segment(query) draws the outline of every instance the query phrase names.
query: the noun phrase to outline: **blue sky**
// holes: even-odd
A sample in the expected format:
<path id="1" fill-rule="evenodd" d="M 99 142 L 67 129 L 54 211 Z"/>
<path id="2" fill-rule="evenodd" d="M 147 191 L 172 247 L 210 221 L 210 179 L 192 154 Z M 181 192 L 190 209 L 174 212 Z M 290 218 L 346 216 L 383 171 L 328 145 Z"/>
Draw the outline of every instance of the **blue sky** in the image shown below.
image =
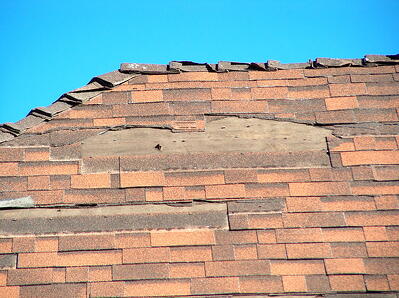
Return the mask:
<path id="1" fill-rule="evenodd" d="M 2 0 L 0 13 L 0 88 L 0 123 L 17 121 L 25 116 L 34 107 L 49 105 L 64 93 L 84 85 L 94 76 L 117 69 L 121 62 L 154 63 L 165 64 L 172 60 L 185 60 L 214 63 L 218 61 L 265 62 L 270 59 L 285 62 L 302 62 L 318 57 L 359 58 L 367 54 L 399 54 L 398 16 L 399 0 L 362 1 L 354 0 L 317 1 L 301 0 L 271 1 L 257 0 L 145 1 L 122 0 L 108 1 L 74 0 L 62 1 L 42 0 L 8 1 Z"/>

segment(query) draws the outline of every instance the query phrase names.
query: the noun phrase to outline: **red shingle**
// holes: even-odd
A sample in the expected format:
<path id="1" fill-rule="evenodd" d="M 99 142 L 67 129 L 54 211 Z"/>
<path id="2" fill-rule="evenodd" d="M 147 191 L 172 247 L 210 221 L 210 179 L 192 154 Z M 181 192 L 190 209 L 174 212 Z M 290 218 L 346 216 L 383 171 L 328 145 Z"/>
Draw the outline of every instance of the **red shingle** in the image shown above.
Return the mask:
<path id="1" fill-rule="evenodd" d="M 319 86 L 305 86 L 289 87 L 288 92 L 288 98 L 293 99 L 308 99 L 325 98 L 330 97 L 330 93 L 329 89 L 327 85 L 323 85 Z"/>
<path id="2" fill-rule="evenodd" d="M 221 171 L 199 171 L 195 172 L 169 172 L 165 173 L 165 179 L 166 185 L 171 186 L 192 186 L 201 185 L 224 184 L 225 183 L 223 172 Z"/>
<path id="3" fill-rule="evenodd" d="M 205 186 L 205 191 L 207 199 L 208 198 L 222 198 L 224 199 L 229 198 L 242 198 L 246 196 L 246 193 L 245 188 L 243 184 L 227 184 L 223 185 L 209 185 Z"/>
<path id="4" fill-rule="evenodd" d="M 167 296 L 186 295 L 190 295 L 190 282 L 185 279 L 180 279 L 176 280 L 160 280 L 136 281 L 125 283 L 124 295 L 129 296 L 142 296 L 146 297 L 151 296 Z"/>
<path id="5" fill-rule="evenodd" d="M 212 259 L 212 254 L 211 247 L 209 246 L 197 246 L 195 247 L 173 247 L 170 249 L 171 257 L 171 262 L 196 262 L 211 261 Z"/>
<path id="6" fill-rule="evenodd" d="M 238 293 L 240 289 L 239 281 L 239 277 L 218 277 L 216 278 L 197 278 L 192 280 L 191 285 L 191 294 L 197 295 L 206 294 L 215 294 L 234 293 Z"/>
<path id="7" fill-rule="evenodd" d="M 295 243 L 318 242 L 324 242 L 323 237 L 320 228 L 301 228 L 299 229 L 278 229 L 276 230 L 277 238 L 277 242 L 280 243 Z"/>
<path id="8" fill-rule="evenodd" d="M 327 274 L 359 274 L 366 273 L 365 265 L 364 264 L 363 259 L 359 258 L 348 258 L 344 259 L 326 259 L 325 262 Z"/>
<path id="9" fill-rule="evenodd" d="M 283 170 L 258 170 L 257 176 L 258 178 L 258 182 L 262 183 L 279 182 L 290 182 L 305 181 L 309 181 L 310 179 L 308 171 L 303 169 L 285 169 Z"/>
<path id="10" fill-rule="evenodd" d="M 31 190 L 46 190 L 50 189 L 50 176 L 34 176 L 32 177 L 28 177 L 28 189 Z M 2 180 L 0 177 L 0 181 Z"/>
<path id="11" fill-rule="evenodd" d="M 384 241 L 388 240 L 388 237 L 387 232 L 385 227 L 363 227 L 365 238 L 366 241 Z"/>
<path id="12" fill-rule="evenodd" d="M 331 288 L 334 291 L 352 292 L 354 291 L 358 292 L 362 292 L 366 290 L 364 281 L 362 275 L 330 275 L 329 277 Z"/>
<path id="13" fill-rule="evenodd" d="M 170 264 L 169 267 L 169 277 L 172 278 L 192 278 L 205 277 L 205 271 L 204 264 L 202 263 L 178 263 L 174 264 Z"/>
<path id="14" fill-rule="evenodd" d="M 115 236 L 115 246 L 118 248 L 128 248 L 143 247 L 150 246 L 150 234 L 148 233 L 138 233 L 124 232 L 120 232 L 122 233 L 117 233 Z"/>
<path id="15" fill-rule="evenodd" d="M 321 274 L 325 274 L 324 264 L 322 260 L 271 260 L 270 267 L 271 265 L 271 275 L 306 275 Z"/>
<path id="16" fill-rule="evenodd" d="M 249 76 L 250 80 L 267 79 L 295 79 L 300 78 L 298 79 L 304 78 L 304 71 L 301 69 L 294 69 L 290 70 L 282 70 L 269 72 L 253 71 L 249 71 Z"/>
<path id="17" fill-rule="evenodd" d="M 399 211 L 384 211 L 362 212 L 346 212 L 345 215 L 346 221 L 349 226 L 368 226 L 391 225 L 396 225 L 399 219 Z"/>
<path id="18" fill-rule="evenodd" d="M 18 266 L 23 268 L 26 267 L 41 267 L 62 266 L 60 267 L 69 266 L 99 265 L 105 265 L 118 264 L 122 263 L 122 255 L 120 251 L 98 251 L 94 252 L 88 251 L 84 251 L 82 252 L 72 252 L 56 253 L 52 252 L 44 253 L 22 253 L 18 255 Z"/>
<path id="19" fill-rule="evenodd" d="M 215 73 L 205 72 L 184 72 L 186 73 L 174 74 L 169 74 L 168 77 L 169 82 L 190 81 L 217 81 L 219 78 L 219 74 Z M 151 77 L 153 76 L 148 76 Z"/>
<path id="20" fill-rule="evenodd" d="M 363 95 L 367 94 L 366 86 L 365 83 L 352 83 L 350 84 L 333 84 L 329 86 L 331 94 L 331 96 L 344 96 L 359 95 Z"/>
<path id="21" fill-rule="evenodd" d="M 329 243 L 299 243 L 297 244 L 286 244 L 287 250 L 287 254 L 289 259 L 314 259 L 331 258 L 331 251 Z"/>
<path id="22" fill-rule="evenodd" d="M 92 174 L 72 175 L 71 178 L 71 188 L 77 188 L 81 189 L 92 188 L 110 188 L 111 186 L 111 178 L 110 174 L 102 173 L 98 173 L 96 174 Z"/>
<path id="23" fill-rule="evenodd" d="M 321 212 L 317 213 L 283 213 L 283 219 L 284 227 L 323 227 L 344 226 L 345 224 L 345 219 L 343 213 L 339 212 Z"/>
<path id="24" fill-rule="evenodd" d="M 268 261 L 262 260 L 242 260 L 240 261 L 223 261 L 205 262 L 205 266 L 206 276 L 236 276 L 259 275 L 270 275 L 270 265 Z"/>
<path id="25" fill-rule="evenodd" d="M 288 98 L 288 88 L 286 87 L 266 87 L 262 88 L 252 88 L 252 98 L 255 99 L 281 99 Z"/>
<path id="26" fill-rule="evenodd" d="M 365 275 L 364 277 L 367 290 L 370 291 L 389 291 L 390 289 L 387 277 L 384 275 Z"/>
<path id="27" fill-rule="evenodd" d="M 31 285 L 35 284 L 56 283 L 65 283 L 65 268 L 39 268 L 41 269 L 35 268 L 37 269 L 17 269 L 8 271 L 8 276 L 7 285 Z"/>
<path id="28" fill-rule="evenodd" d="M 187 230 L 183 231 L 164 231 L 166 232 L 161 231 L 151 232 L 151 242 L 152 246 L 170 246 L 193 245 L 209 245 L 215 243 L 215 239 L 214 232 L 210 230 Z"/>
<path id="29" fill-rule="evenodd" d="M 133 91 L 132 94 L 132 102 L 156 102 L 163 101 L 163 94 L 161 90 L 146 90 L 142 91 Z"/>
<path id="30" fill-rule="evenodd" d="M 325 242 L 360 242 L 365 240 L 362 229 L 360 228 L 344 227 L 346 228 L 323 228 L 322 230 L 323 238 Z"/>
<path id="31" fill-rule="evenodd" d="M 248 244 L 246 245 L 239 245 L 234 246 L 234 251 L 235 259 L 238 260 L 246 260 L 257 259 L 258 257 L 257 246 L 255 245 Z"/>
<path id="32" fill-rule="evenodd" d="M 59 237 L 59 251 L 85 250 L 94 250 L 107 249 L 111 249 L 115 248 L 115 236 L 112 234 L 84 234 L 86 235 L 67 236 L 63 236 Z"/>
<path id="33" fill-rule="evenodd" d="M 367 246 L 367 250 L 369 257 L 399 257 L 399 242 L 370 242 L 366 243 Z"/>
<path id="34" fill-rule="evenodd" d="M 126 173 L 128 172 L 122 172 L 120 175 L 121 183 L 121 187 L 126 187 L 149 186 L 160 186 L 165 185 L 165 178 L 163 173 L 161 172 L 132 172 Z"/>
<path id="35" fill-rule="evenodd" d="M 166 262 L 170 262 L 170 249 L 166 247 L 147 247 L 145 248 L 133 248 L 123 249 L 123 263 L 151 263 Z"/>
<path id="36" fill-rule="evenodd" d="M 280 276 L 254 276 L 252 277 L 240 277 L 240 287 L 241 293 L 271 293 L 269 292 L 278 293 L 283 292 L 283 286 L 282 281 Z"/>
<path id="37" fill-rule="evenodd" d="M 258 254 L 258 258 L 261 259 L 286 259 L 287 255 L 286 248 L 284 244 L 261 244 L 257 246 Z"/>
<path id="38" fill-rule="evenodd" d="M 12 252 L 13 240 L 12 238 L 3 238 L 1 239 L 0 240 L 0 253 L 8 253 Z"/>
<path id="39" fill-rule="evenodd" d="M 211 111 L 214 113 L 267 113 L 268 109 L 267 101 L 256 100 L 258 101 L 212 101 L 211 106 Z"/>
<path id="40" fill-rule="evenodd" d="M 234 249 L 233 245 L 215 245 L 217 246 L 212 246 L 212 256 L 213 260 L 217 261 L 228 260 L 234 260 L 235 258 Z"/>
<path id="41" fill-rule="evenodd" d="M 275 228 L 279 228 L 283 227 L 283 224 L 281 214 L 275 213 L 277 214 L 249 214 L 248 217 L 248 228 L 253 229 L 258 229 Z"/>
<path id="42" fill-rule="evenodd" d="M 305 276 L 284 276 L 282 277 L 283 281 L 284 291 L 287 292 L 306 292 L 307 290 L 307 288 Z"/>
<path id="43" fill-rule="evenodd" d="M 289 183 L 290 193 L 293 196 L 309 196 L 330 195 L 350 195 L 351 193 L 350 188 L 348 183 L 344 182 L 312 182 L 310 183 Z"/>

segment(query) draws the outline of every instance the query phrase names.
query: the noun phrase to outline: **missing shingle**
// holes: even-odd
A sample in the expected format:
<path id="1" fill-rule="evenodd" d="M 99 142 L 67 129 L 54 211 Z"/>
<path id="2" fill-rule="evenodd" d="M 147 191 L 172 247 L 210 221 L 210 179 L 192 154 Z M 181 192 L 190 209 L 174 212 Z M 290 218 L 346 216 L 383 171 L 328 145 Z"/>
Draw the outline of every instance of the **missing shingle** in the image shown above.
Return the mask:
<path id="1" fill-rule="evenodd" d="M 325 138 L 331 135 L 331 130 L 319 127 L 304 124 L 252 118 L 248 119 L 233 117 L 224 117 L 207 123 L 205 132 L 189 132 L 173 133 L 169 129 L 137 128 L 109 131 L 105 133 L 87 138 L 82 145 L 82 152 L 84 157 L 95 156 L 136 155 L 159 154 L 163 155 L 172 154 L 199 153 L 238 152 L 287 152 L 310 151 L 327 151 Z"/>

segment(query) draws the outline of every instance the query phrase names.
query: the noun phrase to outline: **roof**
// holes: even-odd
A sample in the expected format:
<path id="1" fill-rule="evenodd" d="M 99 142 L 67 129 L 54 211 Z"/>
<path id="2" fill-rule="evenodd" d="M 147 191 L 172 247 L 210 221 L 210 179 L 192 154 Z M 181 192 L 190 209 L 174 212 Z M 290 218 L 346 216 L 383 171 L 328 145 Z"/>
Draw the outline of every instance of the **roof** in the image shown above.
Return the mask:
<path id="1" fill-rule="evenodd" d="M 110 296 L 115 297 L 148 296 L 209 297 L 299 295 L 336 298 L 362 297 L 395 298 L 399 291 L 399 120 L 399 56 L 366 55 L 364 59 L 336 59 L 322 58 L 299 64 L 220 62 L 216 64 L 198 64 L 190 62 L 172 62 L 167 65 L 123 63 L 119 70 L 93 78 L 86 86 L 66 93 L 49 107 L 33 109 L 22 121 L 1 125 L 0 137 L 0 297 L 52 297 L 62 292 L 64 297 Z"/>

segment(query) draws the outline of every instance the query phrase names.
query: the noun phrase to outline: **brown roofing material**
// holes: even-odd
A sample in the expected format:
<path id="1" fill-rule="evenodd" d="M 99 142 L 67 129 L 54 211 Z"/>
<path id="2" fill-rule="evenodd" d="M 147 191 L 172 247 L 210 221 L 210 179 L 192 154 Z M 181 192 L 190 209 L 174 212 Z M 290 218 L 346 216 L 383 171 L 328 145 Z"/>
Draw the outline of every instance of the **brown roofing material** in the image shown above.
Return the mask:
<path id="1" fill-rule="evenodd" d="M 145 296 L 245 297 L 295 294 L 310 297 L 366 297 L 395 298 L 399 290 L 399 122 L 399 55 L 368 55 L 361 59 L 340 59 L 320 58 L 304 63 L 285 64 L 271 60 L 265 63 L 221 62 L 214 64 L 174 61 L 166 65 L 122 64 L 119 70 L 92 79 L 88 85 L 65 94 L 49 107 L 33 109 L 27 117 L 16 123 L 0 126 L 0 297 L 50 297 L 62 292 L 64 297 L 114 296 L 120 297 Z"/>

